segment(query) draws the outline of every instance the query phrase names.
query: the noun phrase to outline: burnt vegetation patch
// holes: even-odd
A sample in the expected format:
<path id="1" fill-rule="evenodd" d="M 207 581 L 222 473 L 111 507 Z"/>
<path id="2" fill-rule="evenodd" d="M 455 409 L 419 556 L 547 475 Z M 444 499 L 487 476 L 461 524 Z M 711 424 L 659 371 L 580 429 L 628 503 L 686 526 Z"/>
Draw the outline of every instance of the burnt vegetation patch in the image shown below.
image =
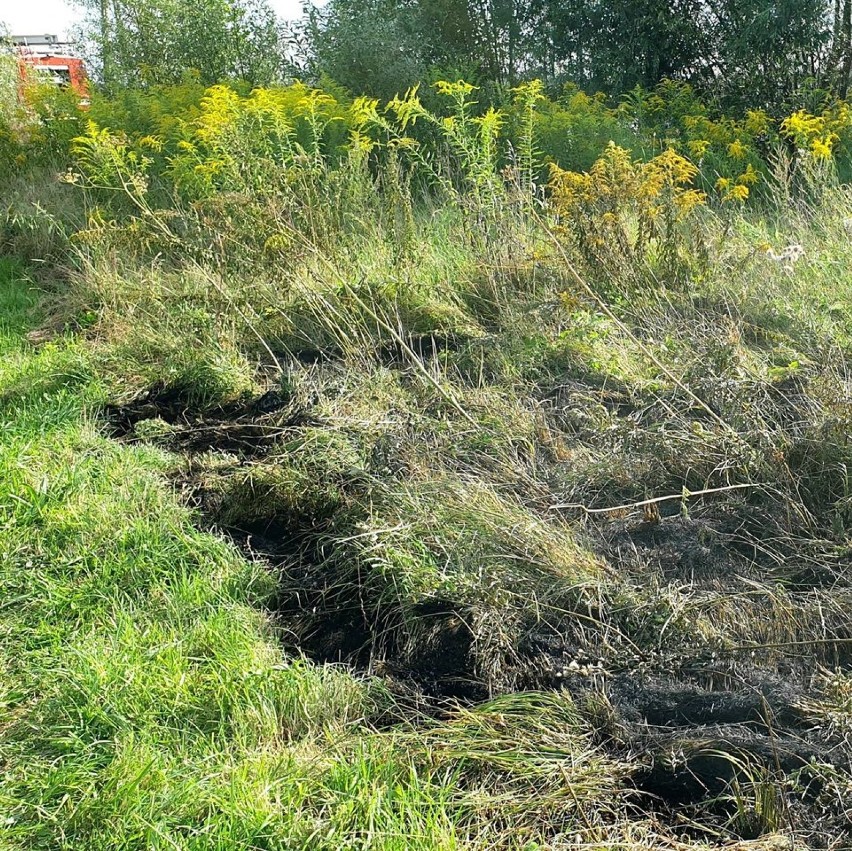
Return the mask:
<path id="1" fill-rule="evenodd" d="M 143 392 L 130 402 L 105 406 L 106 432 L 114 438 L 130 442 L 151 437 L 170 448 L 188 453 L 211 451 L 229 452 L 245 457 L 262 454 L 275 444 L 290 429 L 310 421 L 303 413 L 288 408 L 289 403 L 285 390 L 270 390 L 254 399 L 213 406 L 207 409 L 191 404 L 183 388 L 171 388 L 158 384 Z M 275 416 L 287 408 L 287 416 Z"/>
<path id="2" fill-rule="evenodd" d="M 155 442 L 179 453 L 176 476 L 206 527 L 225 535 L 275 577 L 277 590 L 269 602 L 285 651 L 383 679 L 420 722 L 473 709 L 498 696 L 548 692 L 569 696 L 606 755 L 632 766 L 623 786 L 645 812 L 689 835 L 752 838 L 775 831 L 805 832 L 817 846 L 849 816 L 842 779 L 852 772 L 850 734 L 837 722 L 830 683 L 852 664 L 852 585 L 849 550 L 833 519 L 845 497 L 832 491 L 808 507 L 821 468 L 795 454 L 806 429 L 797 417 L 772 417 L 772 455 L 759 434 L 746 444 L 693 419 L 689 400 L 566 378 L 515 408 L 483 385 L 456 385 L 451 402 L 400 362 L 383 357 L 357 378 L 343 362 L 293 363 L 287 381 L 255 397 L 205 410 L 193 409 L 179 392 L 160 386 L 105 414 L 108 432 L 121 440 Z M 818 403 L 812 399 L 790 402 L 805 412 Z M 421 354 L 434 367 L 439 346 Z M 463 404 L 470 422 L 456 415 Z"/>

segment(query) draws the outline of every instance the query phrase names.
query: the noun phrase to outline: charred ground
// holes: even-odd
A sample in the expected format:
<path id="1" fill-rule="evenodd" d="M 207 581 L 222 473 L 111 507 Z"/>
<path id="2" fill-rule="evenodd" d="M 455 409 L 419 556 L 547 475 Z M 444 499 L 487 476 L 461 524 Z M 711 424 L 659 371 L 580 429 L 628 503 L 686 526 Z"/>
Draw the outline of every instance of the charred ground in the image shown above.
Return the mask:
<path id="1" fill-rule="evenodd" d="M 270 605 L 284 650 L 321 664 L 340 663 L 385 681 L 407 712 L 406 723 L 427 724 L 503 694 L 555 690 L 571 695 L 604 752 L 633 766 L 624 788 L 633 790 L 636 806 L 698 840 L 722 835 L 752 840 L 775 828 L 828 848 L 847 830 L 850 803 L 842 780 L 852 769 L 852 742 L 828 706 L 852 658 L 851 553 L 832 530 L 832 496 L 815 483 L 813 417 L 825 413 L 808 380 L 781 387 L 727 379 L 706 384 L 722 413 L 757 398 L 764 431 L 743 439 L 705 426 L 688 399 L 559 375 L 554 390 L 533 383 L 510 428 L 505 419 L 480 424 L 482 436 L 448 414 L 397 348 L 358 368 L 365 379 L 351 380 L 351 366 L 336 358 L 287 362 L 287 380 L 248 400 L 205 410 L 193 409 L 179 391 L 160 386 L 105 412 L 108 432 L 124 441 L 153 441 L 181 455 L 174 479 L 204 527 L 225 536 L 275 577 L 277 590 Z M 420 369 L 441 370 L 470 353 L 457 340 L 452 348 L 416 348 Z M 644 470 L 642 483 L 630 479 L 628 464 Z M 467 388 L 466 410 L 483 388 Z M 725 453 L 740 454 L 726 473 Z M 673 452 L 660 460 L 660 440 Z"/>

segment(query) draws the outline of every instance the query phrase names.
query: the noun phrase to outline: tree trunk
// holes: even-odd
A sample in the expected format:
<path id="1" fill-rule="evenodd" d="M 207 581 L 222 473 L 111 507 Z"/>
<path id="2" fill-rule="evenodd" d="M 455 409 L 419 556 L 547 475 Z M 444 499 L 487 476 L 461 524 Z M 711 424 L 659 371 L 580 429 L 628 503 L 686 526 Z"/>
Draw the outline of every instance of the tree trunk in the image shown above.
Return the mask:
<path id="1" fill-rule="evenodd" d="M 113 68 L 111 44 L 111 38 L 109 29 L 108 0 L 100 0 L 99 5 L 99 19 L 102 61 L 102 72 L 104 88 L 108 91 L 113 83 Z"/>
<path id="2" fill-rule="evenodd" d="M 842 37 L 842 44 L 843 56 L 838 86 L 838 94 L 840 98 L 845 98 L 847 94 L 850 82 L 850 71 L 852 71 L 852 0 L 843 0 Z"/>

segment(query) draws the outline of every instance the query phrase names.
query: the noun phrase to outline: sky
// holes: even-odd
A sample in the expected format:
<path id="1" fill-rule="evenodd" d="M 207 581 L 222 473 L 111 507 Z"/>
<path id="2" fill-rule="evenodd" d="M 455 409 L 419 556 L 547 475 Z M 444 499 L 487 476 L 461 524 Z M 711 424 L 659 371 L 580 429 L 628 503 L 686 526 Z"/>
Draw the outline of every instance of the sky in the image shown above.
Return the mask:
<path id="1" fill-rule="evenodd" d="M 46 34 L 57 35 L 61 38 L 67 37 L 69 30 L 80 20 L 81 14 L 79 6 L 66 0 L 0 0 L 0 23 L 5 24 L 11 35 L 29 35 Z M 301 0 L 268 0 L 270 5 L 280 17 L 286 20 L 299 17 L 301 9 Z"/>

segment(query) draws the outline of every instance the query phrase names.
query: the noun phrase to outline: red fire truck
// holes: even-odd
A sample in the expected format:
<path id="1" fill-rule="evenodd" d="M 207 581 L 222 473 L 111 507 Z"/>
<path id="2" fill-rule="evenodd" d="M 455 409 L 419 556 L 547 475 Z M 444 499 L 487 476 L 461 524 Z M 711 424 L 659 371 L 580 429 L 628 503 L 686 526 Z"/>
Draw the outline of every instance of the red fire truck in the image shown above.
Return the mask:
<path id="1" fill-rule="evenodd" d="M 11 37 L 17 52 L 19 68 L 22 81 L 26 79 L 31 69 L 37 69 L 60 86 L 64 88 L 69 88 L 78 95 L 82 106 L 88 104 L 88 80 L 82 60 L 75 55 L 72 46 L 52 35 L 25 35 Z"/>

